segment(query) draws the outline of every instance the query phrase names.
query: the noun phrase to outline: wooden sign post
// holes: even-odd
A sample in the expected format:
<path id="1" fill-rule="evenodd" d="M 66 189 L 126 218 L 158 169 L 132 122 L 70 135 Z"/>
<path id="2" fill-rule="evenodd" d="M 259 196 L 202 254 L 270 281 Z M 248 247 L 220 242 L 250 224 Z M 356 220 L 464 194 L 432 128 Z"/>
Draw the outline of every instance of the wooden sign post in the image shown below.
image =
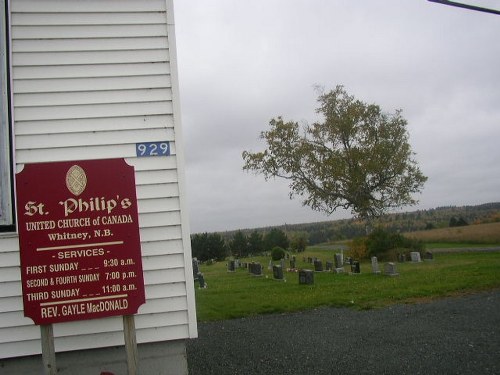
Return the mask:
<path id="1" fill-rule="evenodd" d="M 44 375 L 56 375 L 57 373 L 54 340 L 52 323 L 48 325 L 40 325 L 41 336 L 42 356 L 44 371 Z"/>
<path id="2" fill-rule="evenodd" d="M 137 373 L 138 355 L 136 338 L 135 323 L 133 315 L 124 315 L 123 318 L 124 335 L 128 369 L 128 375 L 136 375 Z"/>
<path id="3" fill-rule="evenodd" d="M 133 315 L 145 301 L 145 296 L 140 243 L 134 168 L 126 163 L 124 159 L 111 159 L 31 164 L 27 164 L 16 177 L 24 314 L 41 327 L 44 353 L 44 366 L 46 370 L 55 371 L 54 341 L 51 324 L 55 323 L 123 315 L 127 356 L 130 360 L 129 369 L 134 375 L 137 362 L 137 353 Z"/>

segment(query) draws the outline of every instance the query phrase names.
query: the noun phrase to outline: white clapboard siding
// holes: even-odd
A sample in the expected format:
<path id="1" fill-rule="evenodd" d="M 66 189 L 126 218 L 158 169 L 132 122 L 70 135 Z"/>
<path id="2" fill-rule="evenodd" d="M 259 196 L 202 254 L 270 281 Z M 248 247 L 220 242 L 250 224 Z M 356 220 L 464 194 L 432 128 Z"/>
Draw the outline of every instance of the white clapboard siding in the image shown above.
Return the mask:
<path id="1" fill-rule="evenodd" d="M 171 11 L 172 0 L 10 0 L 13 108 L 16 172 L 21 171 L 26 163 L 124 158 L 135 170 L 146 301 L 139 309 L 136 319 L 137 339 L 139 343 L 191 338 L 197 336 L 193 281 L 188 224 L 183 197 L 184 171 L 181 137 L 174 27 Z M 0 359 L 41 353 L 39 329 L 23 312 L 18 239 L 15 234 L 0 234 Z M 122 317 L 54 324 L 56 351 L 62 351 L 123 345 Z M 169 141 L 171 155 L 158 157 L 136 157 L 136 143 Z"/>
<path id="2" fill-rule="evenodd" d="M 82 25 L 88 25 L 94 27 L 100 25 L 112 26 L 115 25 L 131 25 L 131 26 L 148 24 L 152 25 L 157 24 L 164 26 L 165 20 L 165 15 L 160 12 L 148 12 L 140 13 L 123 12 L 119 13 L 76 13 L 57 14 L 59 25 L 71 25 L 75 26 Z M 16 13 L 12 15 L 12 23 L 19 26 L 41 26 L 54 27 L 54 13 L 39 13 L 35 14 L 29 13 Z"/>
<path id="3" fill-rule="evenodd" d="M 17 281 L 20 280 L 20 271 L 19 269 L 12 266 L 8 267 L 0 267 L 0 283 L 7 282 Z M 6 256 L 4 255 L 1 257 L 3 258 Z"/>
<path id="4" fill-rule="evenodd" d="M 161 227 L 165 224 L 162 223 L 168 222 L 172 225 L 181 225 L 181 217 L 179 211 L 172 211 L 170 212 L 149 213 L 141 215 L 139 220 L 139 224 L 140 228 L 155 227 Z"/>
<path id="5" fill-rule="evenodd" d="M 144 76 L 138 76 L 126 77 L 120 76 L 98 77 L 59 78 L 29 79 L 18 79 L 14 81 L 15 85 L 15 94 L 28 93 L 45 93 L 68 92 L 67 87 L 72 87 L 72 93 L 77 93 L 81 91 L 118 90 L 149 89 L 170 87 L 170 76 L 154 75 L 146 75 Z M 126 92 L 121 93 L 126 95 Z"/>
<path id="6" fill-rule="evenodd" d="M 183 249 L 181 239 L 175 239 L 171 240 L 155 241 L 150 242 L 144 241 L 141 243 L 142 253 L 144 256 L 150 255 L 173 254 L 182 253 Z"/>
<path id="7" fill-rule="evenodd" d="M 179 191 L 178 184 L 174 183 L 167 183 L 163 184 L 157 183 L 158 184 L 141 185 L 137 184 L 136 190 L 138 199 L 156 198 L 160 194 L 165 197 L 169 198 L 171 197 L 175 197 L 179 195 Z"/>
<path id="8" fill-rule="evenodd" d="M 103 64 L 138 63 L 156 63 L 169 61 L 169 54 L 168 50 L 161 50 L 156 49 L 152 50 L 141 50 L 140 53 L 132 54 L 128 51 L 100 51 L 96 52 L 92 51 L 80 52 L 60 52 L 46 53 L 42 52 L 24 53 L 13 54 L 12 62 L 13 66 L 38 66 L 39 64 L 46 65 L 76 65 L 99 64 Z"/>
<path id="9" fill-rule="evenodd" d="M 71 133 L 94 132 L 133 130 L 140 130 L 160 128 L 173 128 L 173 117 L 170 113 L 169 115 L 159 115 L 155 116 L 151 115 L 145 116 L 105 118 L 82 119 L 39 121 L 28 121 L 18 122 L 16 128 L 16 135 L 45 134 L 66 134 Z"/>
<path id="10" fill-rule="evenodd" d="M 134 64 L 120 64 L 119 69 L 113 64 L 85 65 L 53 66 L 31 66 L 27 67 L 17 66 L 12 78 L 16 81 L 30 79 L 50 79 L 79 78 L 114 77 L 125 76 L 130 78 L 136 76 L 156 76 L 162 79 L 169 78 L 164 76 L 165 73 L 170 73 L 170 67 L 169 62 L 163 62 L 138 63 Z"/>
<path id="11" fill-rule="evenodd" d="M 15 267 L 19 266 L 20 261 L 19 254 L 18 250 L 14 251 L 7 252 L 7 251 L 2 252 L 2 263 L 0 267 Z"/>
<path id="12" fill-rule="evenodd" d="M 8 297 L 1 294 L 0 295 L 0 313 L 7 312 L 19 312 L 23 310 L 22 298 L 19 294 L 13 297 Z M 20 289 L 20 284 L 19 287 Z"/>
<path id="13" fill-rule="evenodd" d="M 150 89 L 131 89 L 124 91 L 118 90 L 96 91 L 68 92 L 59 92 L 51 93 L 47 92 L 37 93 L 15 94 L 14 97 L 17 107 L 42 106 L 53 106 L 84 105 L 120 103 L 149 102 L 168 101 L 172 99 L 172 91 L 168 88 L 160 88 Z"/>
<path id="14" fill-rule="evenodd" d="M 35 37 L 42 39 L 55 39 L 66 38 L 71 39 L 94 38 L 98 37 L 102 38 L 133 37 L 137 37 L 138 35 L 156 37 L 167 37 L 167 29 L 165 25 L 161 24 L 150 24 L 148 25 L 115 25 L 111 27 L 109 25 L 103 26 L 97 25 L 90 28 L 86 26 L 68 26 L 64 25 L 50 26 L 29 25 L 23 26 L 17 26 L 13 29 L 12 38 L 16 40 L 31 39 Z"/>
<path id="15" fill-rule="evenodd" d="M 11 50 L 15 53 L 31 53 L 42 52 L 46 53 L 57 52 L 67 52 L 96 51 L 95 39 L 75 39 L 57 39 L 19 40 L 13 42 Z M 149 50 L 161 49 L 165 47 L 166 42 L 166 38 L 156 37 L 110 38 L 99 38 L 98 50 L 109 51 L 120 51 L 129 49 L 138 50 L 144 49 Z"/>

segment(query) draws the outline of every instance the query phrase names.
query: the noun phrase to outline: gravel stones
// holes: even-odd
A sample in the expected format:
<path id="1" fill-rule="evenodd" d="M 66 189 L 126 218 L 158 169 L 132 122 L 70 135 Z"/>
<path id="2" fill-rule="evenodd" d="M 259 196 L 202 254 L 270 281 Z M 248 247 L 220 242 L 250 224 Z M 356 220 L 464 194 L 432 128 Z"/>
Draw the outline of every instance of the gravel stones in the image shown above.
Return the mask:
<path id="1" fill-rule="evenodd" d="M 323 308 L 295 313 L 269 315 L 207 323 L 198 323 L 199 338 L 187 342 L 189 375 L 228 374 L 326 374 L 339 373 L 352 374 L 500 374 L 500 290 L 442 299 L 427 303 L 398 305 L 376 310 L 360 311 L 343 308 Z"/>

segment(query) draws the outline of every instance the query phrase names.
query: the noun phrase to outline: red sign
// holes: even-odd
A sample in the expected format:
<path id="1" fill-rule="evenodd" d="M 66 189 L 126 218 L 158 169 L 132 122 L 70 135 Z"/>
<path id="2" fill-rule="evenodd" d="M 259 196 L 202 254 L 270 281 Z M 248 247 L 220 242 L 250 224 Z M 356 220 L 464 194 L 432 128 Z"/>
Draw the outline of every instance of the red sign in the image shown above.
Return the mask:
<path id="1" fill-rule="evenodd" d="M 17 204 L 24 311 L 25 316 L 29 317 L 38 325 L 111 316 L 134 314 L 145 301 L 135 185 L 134 168 L 126 163 L 124 159 L 111 159 L 31 164 L 26 164 L 23 170 L 16 176 Z"/>

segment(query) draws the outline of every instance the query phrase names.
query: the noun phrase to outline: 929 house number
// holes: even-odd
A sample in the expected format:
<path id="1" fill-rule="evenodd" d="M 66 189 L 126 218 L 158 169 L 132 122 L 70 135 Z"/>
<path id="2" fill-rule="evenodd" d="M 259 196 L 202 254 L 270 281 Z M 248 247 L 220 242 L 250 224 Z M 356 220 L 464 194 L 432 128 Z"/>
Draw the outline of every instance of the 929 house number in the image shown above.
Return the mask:
<path id="1" fill-rule="evenodd" d="M 136 156 L 139 157 L 168 156 L 170 155 L 170 145 L 168 141 L 162 141 L 158 142 L 145 142 L 136 144 Z"/>

